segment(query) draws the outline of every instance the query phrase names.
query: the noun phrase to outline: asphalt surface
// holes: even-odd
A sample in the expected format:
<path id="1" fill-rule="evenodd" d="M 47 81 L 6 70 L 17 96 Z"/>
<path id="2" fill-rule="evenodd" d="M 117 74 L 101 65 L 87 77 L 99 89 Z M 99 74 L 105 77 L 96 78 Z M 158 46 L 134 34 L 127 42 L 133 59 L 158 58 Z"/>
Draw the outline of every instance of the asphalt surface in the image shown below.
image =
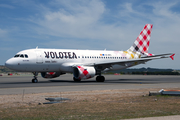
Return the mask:
<path id="1" fill-rule="evenodd" d="M 149 89 L 156 88 L 162 89 L 175 88 L 180 88 L 180 76 L 164 76 L 160 75 L 156 76 L 152 75 L 105 75 L 106 80 L 102 83 L 98 82 L 95 81 L 95 77 L 91 79 L 85 80 L 80 81 L 82 82 L 75 82 L 72 80 L 72 76 L 73 75 L 69 74 L 68 75 L 64 75 L 54 79 L 45 79 L 41 77 L 38 77 L 39 82 L 37 83 L 32 83 L 31 80 L 34 76 L 0 76 L 0 95 L 18 94 L 29 93 L 40 93 L 55 92 L 76 91 L 80 91 L 101 90 L 122 89 L 141 89 L 145 88 Z M 155 117 L 145 118 L 129 119 L 132 120 L 175 120 L 180 119 L 180 118 L 179 114 L 175 116 Z"/>
<path id="2" fill-rule="evenodd" d="M 26 94 L 27 93 L 36 93 L 55 92 L 76 91 L 81 91 L 100 90 L 121 89 L 132 89 L 151 88 L 157 88 L 161 89 L 174 88 L 180 88 L 180 76 L 167 76 L 157 75 L 159 76 L 151 75 L 105 75 L 106 80 L 104 81 L 106 82 L 97 82 L 95 81 L 95 77 L 91 79 L 85 80 L 80 81 L 82 82 L 74 82 L 72 79 L 73 75 L 71 74 L 66 74 L 68 75 L 63 75 L 57 78 L 53 79 L 45 79 L 39 76 L 38 78 L 39 82 L 37 83 L 32 83 L 31 81 L 33 77 L 34 76 L 0 76 L 0 95 L 13 94 L 22 94 L 24 90 Z"/>

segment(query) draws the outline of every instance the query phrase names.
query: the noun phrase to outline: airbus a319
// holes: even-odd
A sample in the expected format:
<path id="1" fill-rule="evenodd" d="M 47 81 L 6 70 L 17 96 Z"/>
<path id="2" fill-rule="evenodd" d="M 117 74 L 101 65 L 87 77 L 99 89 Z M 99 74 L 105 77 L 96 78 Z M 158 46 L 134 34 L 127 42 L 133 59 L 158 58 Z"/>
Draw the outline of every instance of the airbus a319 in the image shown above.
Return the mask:
<path id="1" fill-rule="evenodd" d="M 73 73 L 73 81 L 80 81 L 83 79 L 89 79 L 97 75 L 96 80 L 98 82 L 104 82 L 106 77 L 102 76 L 103 71 L 104 72 L 123 69 L 131 67 L 136 65 L 143 64 L 148 61 L 157 59 L 168 58 L 174 59 L 174 53 L 162 54 L 156 55 L 148 53 L 152 28 L 154 26 L 151 24 L 146 24 L 133 44 L 128 50 L 124 51 L 110 51 L 102 50 L 104 51 L 98 50 L 82 50 L 60 49 L 38 49 L 40 48 L 33 49 L 29 49 L 18 52 L 14 57 L 6 61 L 5 66 L 16 71 L 28 72 L 32 72 L 34 74 L 34 78 L 32 79 L 32 83 L 37 83 L 38 81 L 37 76 L 39 72 L 43 78 L 53 78 L 58 77 L 66 73 Z"/>

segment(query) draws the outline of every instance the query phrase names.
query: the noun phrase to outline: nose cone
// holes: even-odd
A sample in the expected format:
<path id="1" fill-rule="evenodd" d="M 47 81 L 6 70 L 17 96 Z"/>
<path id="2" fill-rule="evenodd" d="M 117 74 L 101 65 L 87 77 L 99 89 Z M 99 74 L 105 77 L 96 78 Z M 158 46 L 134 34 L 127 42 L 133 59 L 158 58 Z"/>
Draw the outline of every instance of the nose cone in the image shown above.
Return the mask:
<path id="1" fill-rule="evenodd" d="M 13 59 L 12 58 L 10 59 L 5 62 L 5 66 L 10 69 L 13 69 L 15 65 L 15 63 Z"/>

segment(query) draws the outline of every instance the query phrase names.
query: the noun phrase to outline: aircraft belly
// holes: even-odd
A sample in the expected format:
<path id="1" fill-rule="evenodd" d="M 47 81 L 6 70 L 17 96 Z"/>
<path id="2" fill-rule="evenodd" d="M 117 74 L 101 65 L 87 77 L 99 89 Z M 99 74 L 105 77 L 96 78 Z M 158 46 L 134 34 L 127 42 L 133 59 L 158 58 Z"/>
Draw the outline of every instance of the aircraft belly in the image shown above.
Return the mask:
<path id="1" fill-rule="evenodd" d="M 42 65 L 37 65 L 39 64 L 35 65 L 30 65 L 26 66 L 26 71 L 29 72 L 39 71 L 43 71 L 44 66 Z"/>
<path id="2" fill-rule="evenodd" d="M 118 65 L 112 65 L 112 69 L 110 70 L 118 70 L 128 68 L 126 66 Z"/>
<path id="3" fill-rule="evenodd" d="M 33 71 L 42 72 L 55 71 L 59 71 L 59 69 L 57 65 L 47 65 L 41 64 L 38 64 L 34 65 L 25 65 L 23 66 L 22 64 L 21 68 L 18 69 L 21 69 L 27 72 L 35 72 Z"/>

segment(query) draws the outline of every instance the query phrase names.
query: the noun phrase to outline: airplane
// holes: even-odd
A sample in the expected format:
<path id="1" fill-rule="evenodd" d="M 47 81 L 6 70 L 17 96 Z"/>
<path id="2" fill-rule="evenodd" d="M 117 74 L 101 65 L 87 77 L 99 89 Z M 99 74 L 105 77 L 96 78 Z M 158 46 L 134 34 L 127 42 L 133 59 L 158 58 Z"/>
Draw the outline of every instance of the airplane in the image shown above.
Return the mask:
<path id="1" fill-rule="evenodd" d="M 101 74 L 108 71 L 118 70 L 128 68 L 136 65 L 143 64 L 151 60 L 166 58 L 170 58 L 174 61 L 174 53 L 163 54 L 155 55 L 148 52 L 150 41 L 151 33 L 153 25 L 151 24 L 146 24 L 133 44 L 128 50 L 124 51 L 118 51 L 96 50 L 84 50 L 62 49 L 41 49 L 37 47 L 36 49 L 29 49 L 18 52 L 14 57 L 6 61 L 5 66 L 16 71 L 28 72 L 32 72 L 34 76 L 31 83 L 38 83 L 37 77 L 39 72 L 43 78 L 55 78 L 67 73 L 73 73 L 73 81 L 80 81 L 83 79 L 88 79 L 92 78 L 97 75 L 96 80 L 98 82 L 105 82 L 105 77 Z"/>

